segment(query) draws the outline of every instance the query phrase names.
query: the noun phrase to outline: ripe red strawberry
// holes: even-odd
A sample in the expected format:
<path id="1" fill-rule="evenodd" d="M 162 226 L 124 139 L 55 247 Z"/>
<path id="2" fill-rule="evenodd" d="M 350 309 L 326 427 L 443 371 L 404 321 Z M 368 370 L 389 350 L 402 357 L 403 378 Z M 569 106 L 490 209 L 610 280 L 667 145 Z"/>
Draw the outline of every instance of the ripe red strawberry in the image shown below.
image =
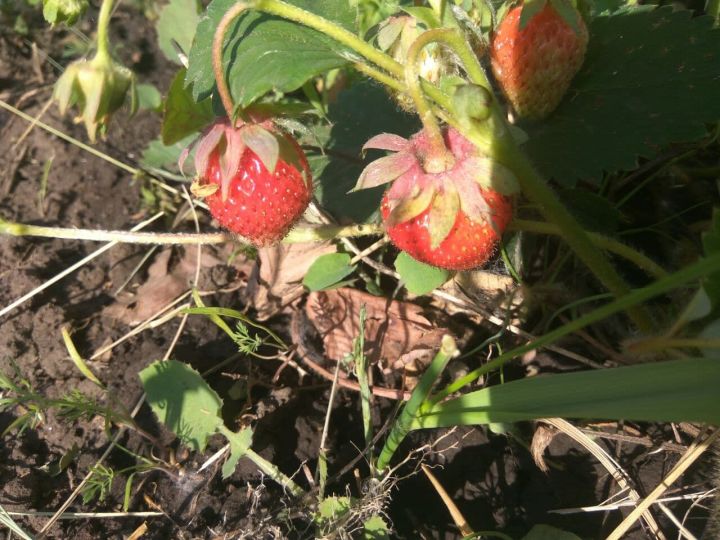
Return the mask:
<path id="1" fill-rule="evenodd" d="M 493 255 L 496 245 L 512 216 L 512 204 L 508 195 L 517 190 L 515 177 L 509 169 L 479 153 L 475 146 L 454 129 L 448 128 L 443 133 L 445 143 L 451 157 L 443 169 L 437 170 L 437 162 L 427 163 L 431 144 L 427 133 L 424 129 L 408 140 L 395 135 L 383 134 L 373 138 L 365 144 L 365 148 L 376 148 L 398 152 L 376 160 L 364 170 L 358 182 L 359 189 L 394 181 L 382 200 L 381 212 L 388 236 L 395 245 L 416 259 L 431 265 L 451 270 L 468 270 L 482 265 Z"/>
<path id="2" fill-rule="evenodd" d="M 532 4 L 521 5 L 509 11 L 494 32 L 491 44 L 491 64 L 494 75 L 503 92 L 519 116 L 531 120 L 538 120 L 546 117 L 558 106 L 584 59 L 588 41 L 588 30 L 580 14 L 571 4 L 569 0 L 546 0 L 544 5 Z M 521 15 L 524 10 L 539 8 L 532 16 L 521 30 Z"/>
<path id="3" fill-rule="evenodd" d="M 395 246 L 411 255 L 415 259 L 437 267 L 453 270 L 469 270 L 483 265 L 495 253 L 495 248 L 512 216 L 512 206 L 509 199 L 492 190 L 479 190 L 486 203 L 494 211 L 491 219 L 478 222 L 473 221 L 461 210 L 457 211 L 455 223 L 445 239 L 436 248 L 432 248 L 429 230 L 430 210 L 427 209 L 417 216 L 405 222 L 387 226 L 387 233 Z M 390 222 L 391 202 L 387 193 L 382 201 L 381 212 L 386 225 Z"/>
<path id="4" fill-rule="evenodd" d="M 270 122 L 259 124 L 243 124 L 234 128 L 226 123 L 217 123 L 208 130 L 198 143 L 195 158 L 195 166 L 200 179 L 193 192 L 205 197 L 212 216 L 222 225 L 232 232 L 242 236 L 256 246 L 263 246 L 279 242 L 306 210 L 312 196 L 312 183 L 309 166 L 303 152 L 295 140 L 287 134 L 279 133 Z"/>

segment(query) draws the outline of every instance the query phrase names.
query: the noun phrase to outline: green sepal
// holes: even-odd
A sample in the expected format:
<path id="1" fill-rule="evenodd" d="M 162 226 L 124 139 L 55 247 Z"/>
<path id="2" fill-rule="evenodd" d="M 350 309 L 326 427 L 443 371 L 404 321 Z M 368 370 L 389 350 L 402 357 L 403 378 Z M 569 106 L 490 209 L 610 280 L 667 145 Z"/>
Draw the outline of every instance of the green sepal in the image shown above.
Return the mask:
<path id="1" fill-rule="evenodd" d="M 94 143 L 98 131 L 104 135 L 111 117 L 123 104 L 129 92 L 131 113 L 134 113 L 137 107 L 137 92 L 134 73 L 127 68 L 115 62 L 106 55 L 99 54 L 90 61 L 82 60 L 71 63 L 57 82 L 54 92 L 54 98 L 58 103 L 60 111 L 63 115 L 69 107 L 77 105 L 80 110 L 79 117 L 85 125 L 90 140 Z"/>
<path id="2" fill-rule="evenodd" d="M 277 136 L 261 126 L 251 124 L 242 127 L 240 132 L 244 143 L 251 150 L 255 153 L 266 168 L 271 174 L 275 171 L 279 157 L 280 151 L 280 145 Z"/>
<path id="3" fill-rule="evenodd" d="M 565 23 L 572 28 L 576 35 L 580 35 L 582 31 L 580 24 L 581 17 L 575 5 L 569 0 L 549 0 L 554 9 Z"/>
<path id="4" fill-rule="evenodd" d="M 519 30 L 524 30 L 532 18 L 543 10 L 547 4 L 547 0 L 526 0 L 522 5 L 519 23 Z"/>
<path id="5" fill-rule="evenodd" d="M 388 226 L 393 226 L 407 221 L 416 217 L 428 209 L 435 195 L 435 190 L 432 186 L 421 190 L 414 196 L 403 199 L 393 208 L 387 220 Z"/>
<path id="6" fill-rule="evenodd" d="M 457 191 L 453 188 L 445 186 L 443 190 L 437 192 L 430 207 L 429 213 L 428 230 L 430 237 L 430 245 L 431 249 L 436 249 L 447 237 L 455 224 L 460 206 L 460 201 Z"/>

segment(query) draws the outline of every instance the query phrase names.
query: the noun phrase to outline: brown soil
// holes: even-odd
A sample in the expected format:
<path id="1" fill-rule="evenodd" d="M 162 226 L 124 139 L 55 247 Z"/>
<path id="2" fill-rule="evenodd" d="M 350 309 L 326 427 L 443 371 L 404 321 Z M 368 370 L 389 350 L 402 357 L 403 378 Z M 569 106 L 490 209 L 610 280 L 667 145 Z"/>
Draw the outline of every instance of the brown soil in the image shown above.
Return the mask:
<path id="1" fill-rule="evenodd" d="M 446 450 L 427 458 L 444 486 L 476 530 L 500 530 L 518 539 L 536 522 L 570 529 L 584 538 L 603 538 L 621 518 L 621 512 L 562 515 L 547 513 L 553 509 L 598 504 L 618 489 L 606 472 L 587 453 L 564 437 L 555 437 L 546 455 L 551 464 L 548 474 L 539 471 L 526 447 L 533 433 L 528 424 L 509 436 L 478 428 L 457 430 L 441 443 Z M 48 538 L 126 538 L 145 521 L 149 527 L 143 538 L 236 538 L 264 517 L 278 515 L 283 508 L 281 489 L 261 477 L 252 463 L 242 460 L 234 476 L 223 482 L 216 466 L 195 474 L 202 463 L 225 443 L 216 437 L 202 456 L 179 448 L 172 435 L 160 428 L 146 405 L 137 417 L 141 427 L 160 439 L 156 446 L 131 431 L 118 441 L 132 452 L 174 463 L 167 472 L 156 470 L 135 478 L 130 511 L 161 510 L 165 517 L 61 520 L 49 530 Z M 12 374 L 14 364 L 39 394 L 56 398 L 76 389 L 102 400 L 104 396 L 70 361 L 61 336 L 61 327 L 73 328 L 73 339 L 81 353 L 89 353 L 124 335 L 131 328 L 106 313 L 116 302 L 115 294 L 147 249 L 120 245 L 89 263 L 0 319 L 0 372 Z M 0 114 L 0 217 L 13 221 L 83 228 L 128 229 L 141 220 L 140 184 L 126 173 L 37 128 L 17 144 L 28 123 L 2 110 Z M 9 511 L 56 511 L 108 446 L 109 438 L 99 417 L 67 423 L 51 412 L 43 423 L 17 437 L 11 433 L 0 439 L 0 505 Z M 250 363 L 245 359 L 229 365 L 222 372 L 254 377 L 250 411 L 231 399 L 223 414 L 231 425 L 244 412 L 262 416 L 257 422 L 254 448 L 288 474 L 296 473 L 304 462 L 314 471 L 330 385 L 320 377 L 301 382 L 288 368 L 276 383 L 272 379 L 280 363 Z M 0 237 L 0 306 L 7 305 L 99 247 L 90 242 L 4 237 Z M 177 330 L 178 319 L 130 338 L 91 366 L 125 408 L 132 408 L 142 394 L 137 372 L 164 355 Z M 0 98 L 36 116 L 51 96 L 51 85 L 58 75 L 48 62 L 40 61 L 38 74 L 27 42 L 7 29 L 0 30 Z M 459 538 L 447 512 L 423 474 L 414 474 L 402 480 L 393 492 L 388 514 L 400 538 Z M 156 50 L 152 24 L 125 8 L 112 28 L 122 40 L 122 59 L 137 70 L 142 82 L 152 82 L 164 91 L 174 68 Z M 234 344 L 202 317 L 191 317 L 172 356 L 203 371 L 235 353 Z M 359 401 L 355 392 L 341 390 L 335 406 L 329 439 L 331 475 L 355 457 L 362 441 Z M 622 463 L 642 494 L 652 489 L 674 464 L 679 454 L 668 450 L 650 455 L 648 446 L 610 441 L 602 444 Z M 130 121 L 120 113 L 107 140 L 96 147 L 121 161 L 135 163 L 144 146 L 160 132 L 158 114 L 143 111 Z M 83 502 L 79 497 L 67 511 L 117 511 L 121 508 L 126 477 L 121 475 L 104 501 Z M 242 267 L 217 264 L 202 273 L 218 287 L 243 281 Z M 57 60 L 62 33 L 34 29 L 30 38 Z M 43 120 L 84 141 L 83 129 L 58 116 L 54 105 L 43 116 Z M 66 454 L 75 444 L 81 451 L 66 470 L 52 477 L 46 466 Z M 211 296 L 212 305 L 242 307 L 242 295 L 237 291 Z M 117 471 L 134 463 L 134 459 L 116 448 L 105 463 Z M 410 436 L 399 454 L 438 438 L 435 431 Z M 359 494 L 351 473 L 330 486 L 337 493 Z M 656 443 L 673 440 L 669 431 L 651 426 L 638 427 Z M 37 201 L 45 162 L 53 157 L 43 209 Z M 209 381 L 225 397 L 235 381 L 217 373 Z M 29 531 L 40 532 L 48 517 L 17 519 Z M 686 526 L 698 535 L 705 527 L 705 516 L 696 511 Z M 279 317 L 268 323 L 288 340 L 288 318 Z M 23 410 L 0 413 L 0 431 L 6 428 Z M 392 411 L 392 401 L 378 400 L 377 418 L 386 418 Z M 705 482 L 704 470 L 697 470 L 684 484 Z M 131 290 L 148 279 L 145 269 L 131 280 Z M 667 531 L 673 530 L 662 513 L 654 514 Z M 638 525 L 628 538 L 647 538 Z M 39 20 L 31 20 L 31 29 L 44 28 Z M 308 537 L 297 524 L 295 537 Z M 547 368 L 557 369 L 557 363 L 548 357 Z M 163 230 L 171 224 L 160 222 L 154 228 Z M 674 506 L 677 516 L 688 507 Z M 681 432 L 681 443 L 692 439 Z M 297 481 L 307 485 L 301 472 Z"/>

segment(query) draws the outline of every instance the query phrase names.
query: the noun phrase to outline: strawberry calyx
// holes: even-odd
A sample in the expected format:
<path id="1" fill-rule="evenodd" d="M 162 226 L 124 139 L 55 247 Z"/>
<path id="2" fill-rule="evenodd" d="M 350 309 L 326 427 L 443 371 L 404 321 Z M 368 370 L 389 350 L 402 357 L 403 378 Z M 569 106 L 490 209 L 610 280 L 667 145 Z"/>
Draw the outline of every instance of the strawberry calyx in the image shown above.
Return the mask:
<path id="1" fill-rule="evenodd" d="M 528 24 L 533 18 L 544 10 L 548 4 L 551 6 L 565 24 L 572 29 L 577 36 L 580 36 L 583 31 L 581 24 L 582 20 L 579 16 L 577 2 L 573 0 L 523 0 L 519 20 L 519 29 L 524 30 Z"/>
<path id="2" fill-rule="evenodd" d="M 517 180 L 510 169 L 480 153 L 474 145 L 453 128 L 444 128 L 443 136 L 450 158 L 443 166 L 438 167 L 435 161 L 428 162 L 428 157 L 433 155 L 431 142 L 425 129 L 408 139 L 385 133 L 375 136 L 365 143 L 363 150 L 377 149 L 395 152 L 370 163 L 361 174 L 354 190 L 366 189 L 393 182 L 385 196 L 387 212 L 386 225 L 392 227 L 413 219 L 427 211 L 427 225 L 431 250 L 436 248 L 449 236 L 460 211 L 473 223 L 493 223 L 493 211 L 482 192 L 493 191 L 502 195 L 510 195 L 518 191 Z"/>
<path id="3" fill-rule="evenodd" d="M 182 171 L 184 164 L 192 149 L 195 148 L 194 165 L 197 178 L 202 178 L 207 170 L 211 156 L 216 153 L 219 159 L 221 196 L 223 200 L 227 199 L 231 182 L 237 171 L 246 150 L 253 151 L 268 171 L 273 175 L 280 160 L 294 166 L 302 174 L 307 185 L 311 186 L 311 180 L 300 149 L 295 141 L 279 129 L 271 119 L 263 119 L 255 122 L 251 121 L 238 120 L 232 123 L 225 118 L 217 121 L 204 131 L 202 135 L 182 152 L 179 161 L 179 166 Z M 191 189 L 196 196 L 205 197 L 213 194 L 218 188 L 216 184 L 205 184 L 196 180 Z"/>

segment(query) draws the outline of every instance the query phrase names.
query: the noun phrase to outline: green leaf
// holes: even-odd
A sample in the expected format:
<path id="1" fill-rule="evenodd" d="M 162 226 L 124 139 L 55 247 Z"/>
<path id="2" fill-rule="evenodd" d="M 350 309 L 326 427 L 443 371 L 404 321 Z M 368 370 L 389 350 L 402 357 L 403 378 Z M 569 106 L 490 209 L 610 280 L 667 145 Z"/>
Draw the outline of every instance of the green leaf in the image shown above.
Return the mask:
<path id="1" fill-rule="evenodd" d="M 247 427 L 236 433 L 227 430 L 222 432 L 228 437 L 230 444 L 230 454 L 222 468 L 222 475 L 223 479 L 229 478 L 233 473 L 241 457 L 245 455 L 252 443 L 253 432 L 251 428 Z"/>
<path id="2" fill-rule="evenodd" d="M 151 84 L 138 84 L 136 87 L 138 102 L 137 107 L 141 109 L 155 110 L 159 110 L 162 104 L 162 96 L 155 86 Z"/>
<path id="3" fill-rule="evenodd" d="M 237 18 L 230 26 L 226 35 L 223 62 L 233 101 L 238 106 L 245 107 L 270 90 L 289 92 L 298 89 L 309 79 L 328 70 L 346 65 L 348 51 L 332 39 L 302 25 L 276 17 L 263 14 L 250 10 Z M 212 70 L 211 53 L 214 32 L 223 15 L 238 0 L 214 0 L 198 25 L 196 38 L 190 53 L 189 66 L 186 82 L 193 83 L 193 96 L 198 100 L 209 96 L 215 85 L 215 78 Z M 291 4 L 324 17 L 351 31 L 356 32 L 355 11 L 348 0 L 291 0 Z"/>
<path id="4" fill-rule="evenodd" d="M 344 496 L 330 496 L 325 498 L 319 503 L 318 508 L 317 521 L 322 523 L 337 519 L 347 513 L 350 509 L 351 503 L 351 498 Z"/>
<path id="5" fill-rule="evenodd" d="M 417 295 L 423 295 L 432 291 L 446 282 L 450 278 L 450 273 L 446 270 L 431 266 L 416 260 L 406 253 L 402 251 L 395 260 L 395 268 L 399 274 L 407 290 L 411 293 Z"/>
<path id="6" fill-rule="evenodd" d="M 363 524 L 363 532 L 361 538 L 364 540 L 385 540 L 390 538 L 388 525 L 380 515 L 375 514 L 366 520 Z"/>
<path id="7" fill-rule="evenodd" d="M 172 43 L 173 39 L 178 43 L 186 55 L 190 51 L 197 26 L 200 20 L 200 5 L 198 0 L 171 0 L 162 10 L 156 24 L 158 46 L 168 60 L 180 64 L 177 52 Z"/>
<path id="8" fill-rule="evenodd" d="M 720 252 L 720 209 L 714 209 L 712 217 L 712 224 L 710 229 L 702 235 L 702 241 L 705 257 L 711 256 Z M 720 273 L 714 273 L 707 277 L 703 282 L 702 286 L 711 302 L 714 309 L 720 306 Z"/>
<path id="9" fill-rule="evenodd" d="M 705 289 L 702 287 L 695 292 L 695 294 L 673 325 L 676 328 L 680 328 L 693 321 L 701 319 L 709 315 L 712 311 L 712 303 Z"/>
<path id="10" fill-rule="evenodd" d="M 540 524 L 534 526 L 527 535 L 524 536 L 522 540 L 581 540 L 580 537 L 572 533 L 548 525 Z"/>
<path id="11" fill-rule="evenodd" d="M 635 168 L 638 156 L 652 158 L 662 146 L 672 142 L 696 140 L 706 134 L 705 122 L 716 122 L 720 115 L 720 32 L 712 29 L 712 18 L 703 16 L 692 17 L 692 11 L 663 7 L 650 11 L 636 9 L 594 19 L 589 29 L 591 37 L 585 62 L 560 106 L 545 123 L 526 126 L 530 139 L 524 147 L 544 174 L 567 186 L 573 186 L 578 179 L 599 181 L 603 172 Z"/>
<path id="12" fill-rule="evenodd" d="M 574 373 L 532 377 L 475 391 L 437 405 L 416 419 L 413 428 L 445 427 L 456 425 L 486 424 L 492 422 L 513 422 L 550 417 L 670 422 L 702 422 L 712 424 L 720 423 L 717 389 L 720 385 L 720 358 L 698 358 Z"/>
<path id="13" fill-rule="evenodd" d="M 373 136 L 386 132 L 407 137 L 419 129 L 419 123 L 416 116 L 404 113 L 383 89 L 376 84 L 361 82 L 341 92 L 338 98 L 329 108 L 329 117 L 332 123 L 332 129 L 318 134 L 321 143 L 331 151 L 324 154 L 309 154 L 308 159 L 313 171 L 316 188 L 315 193 L 323 208 L 339 219 L 346 219 L 356 222 L 364 222 L 376 215 L 384 189 L 380 187 L 349 193 L 354 187 L 361 172 L 368 163 L 381 155 L 376 151 L 369 152 L 364 160 L 360 158 L 362 145 Z"/>
<path id="14" fill-rule="evenodd" d="M 350 264 L 351 259 L 350 255 L 342 253 L 330 253 L 318 257 L 309 268 L 303 280 L 303 285 L 312 291 L 324 290 L 338 284 L 341 280 L 354 272 L 357 266 Z"/>
<path id="15" fill-rule="evenodd" d="M 191 135 L 171 145 L 165 145 L 160 139 L 156 139 L 150 142 L 143 152 L 141 162 L 144 166 L 152 168 L 166 168 L 170 166 L 175 170 L 178 159 L 184 148 L 188 146 L 194 139 L 196 135 Z"/>
<path id="16" fill-rule="evenodd" d="M 162 128 L 162 140 L 165 145 L 171 145 L 191 134 L 195 133 L 210 123 L 214 117 L 211 100 L 207 99 L 196 103 L 191 94 L 184 86 L 185 71 L 183 67 L 175 76 L 170 86 L 165 104 Z"/>
<path id="17" fill-rule="evenodd" d="M 222 401 L 215 391 L 211 389 L 199 373 L 185 363 L 170 360 L 168 361 L 156 361 L 139 373 L 147 397 L 147 401 L 157 418 L 185 444 L 196 451 L 203 451 L 208 439 L 222 424 L 220 413 Z"/>

